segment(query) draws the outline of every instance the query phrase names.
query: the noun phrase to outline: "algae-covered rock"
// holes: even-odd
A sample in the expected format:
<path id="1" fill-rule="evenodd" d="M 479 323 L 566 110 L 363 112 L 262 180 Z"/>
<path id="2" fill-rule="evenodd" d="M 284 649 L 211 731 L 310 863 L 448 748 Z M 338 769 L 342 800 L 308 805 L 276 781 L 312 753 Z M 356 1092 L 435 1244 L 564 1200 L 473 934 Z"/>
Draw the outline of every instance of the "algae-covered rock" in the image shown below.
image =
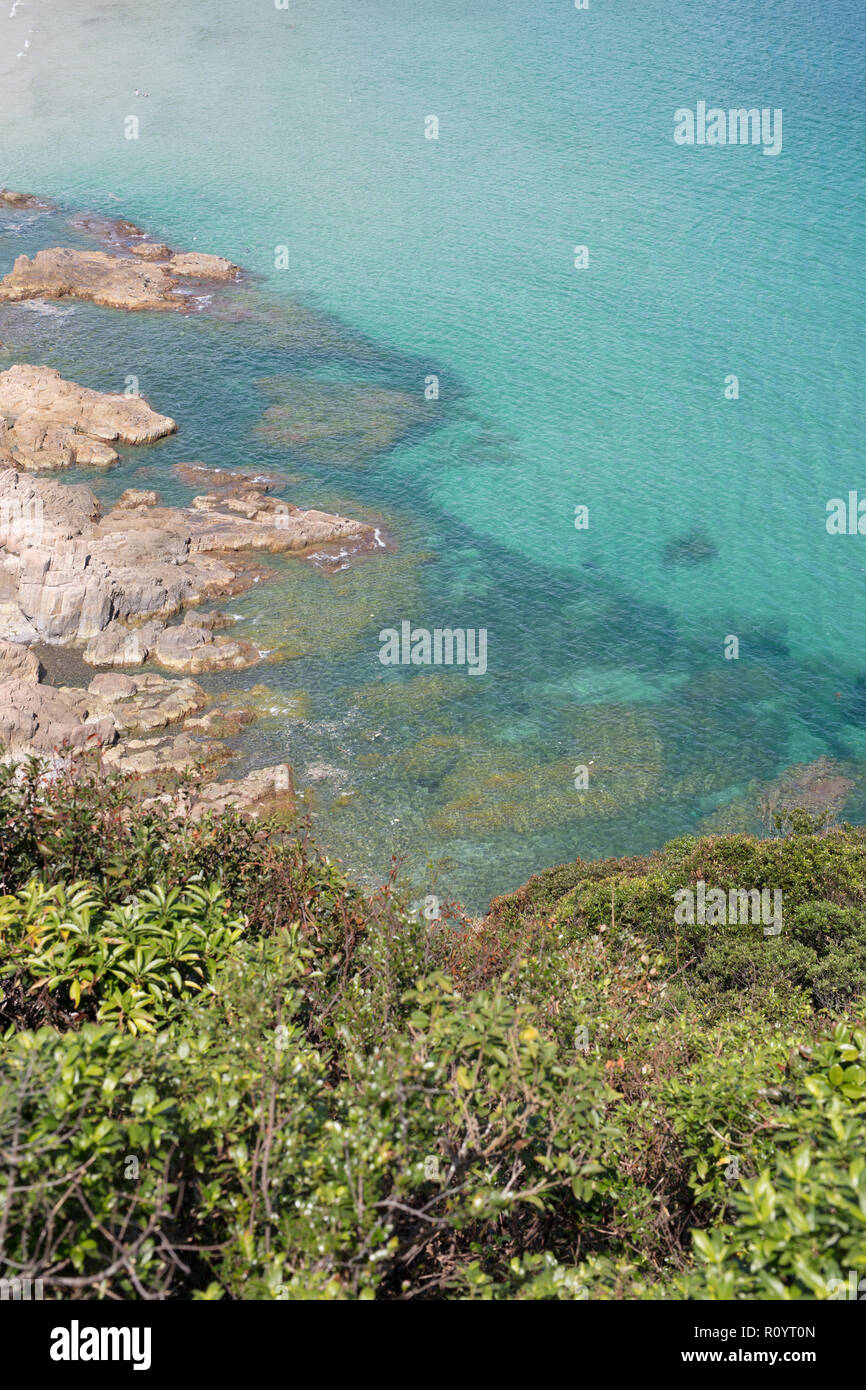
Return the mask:
<path id="1" fill-rule="evenodd" d="M 389 769 L 398 776 L 412 780 L 421 787 L 437 787 L 457 764 L 468 741 L 458 735 L 437 734 L 429 735 L 398 754 L 389 762 Z"/>
<path id="2" fill-rule="evenodd" d="M 828 757 L 823 756 L 808 764 L 796 764 L 788 767 L 782 775 L 767 786 L 761 799 L 768 812 L 783 813 L 794 810 L 802 810 L 814 816 L 828 815 L 834 817 L 840 814 L 855 784 L 855 780 L 848 774 L 850 769 Z"/>
<path id="3" fill-rule="evenodd" d="M 371 455 L 392 447 L 412 426 L 433 418 L 430 406 L 419 391 L 417 396 L 373 384 L 329 382 L 300 378 L 268 378 L 259 383 L 272 400 L 255 432 L 257 436 L 271 444 L 289 448 L 310 463 L 343 466 L 361 464 Z"/>
<path id="4" fill-rule="evenodd" d="M 310 715 L 310 701 L 308 693 L 302 690 L 286 691 L 277 691 L 263 684 L 257 684 L 244 691 L 244 705 L 255 713 L 257 719 L 265 720 L 272 718 L 281 721 L 287 718 L 294 719 L 307 719 Z M 232 695 L 226 694 L 223 699 L 233 699 Z"/>
<path id="5" fill-rule="evenodd" d="M 204 733 L 220 739 L 230 738 L 238 736 L 244 727 L 255 719 L 255 712 L 247 707 L 233 707 L 227 708 L 214 708 L 201 715 L 194 715 L 184 720 L 184 730 L 188 733 Z"/>
<path id="6" fill-rule="evenodd" d="M 276 576 L 268 585 L 268 611 L 259 614 L 242 601 L 237 610 L 252 615 L 248 631 L 261 649 L 276 659 L 327 657 L 358 647 L 362 641 L 369 648 L 371 672 L 381 670 L 378 660 L 379 649 L 378 632 L 393 621 L 394 613 L 417 611 L 424 602 L 419 570 L 429 557 L 425 554 L 400 556 L 380 552 L 373 560 L 333 573 L 313 565 L 295 565 L 286 577 Z"/>
<path id="7" fill-rule="evenodd" d="M 51 208 L 52 204 L 32 194 L 10 190 L 4 187 L 0 189 L 0 204 L 18 209 L 32 209 L 47 210 Z"/>
<path id="8" fill-rule="evenodd" d="M 530 762 L 526 749 L 507 745 L 476 745 L 463 755 L 439 787 L 445 802 L 431 819 L 436 833 L 455 835 L 513 830 L 525 834 L 572 821 L 613 818 L 653 796 L 659 787 L 663 765 L 663 745 L 650 715 L 622 706 L 595 706 L 581 710 L 574 717 L 574 753 L 542 764 Z"/>
<path id="9" fill-rule="evenodd" d="M 758 806 L 760 798 L 760 783 L 753 780 L 741 794 L 733 795 L 731 799 L 718 806 L 699 821 L 697 828 L 699 835 L 719 835 L 749 833 L 756 833 L 760 828 L 760 818 L 758 812 Z"/>
<path id="10" fill-rule="evenodd" d="M 384 720 L 399 719 L 408 715 L 433 715 L 446 704 L 465 697 L 473 692 L 467 682 L 454 679 L 453 673 L 431 671 L 406 677 L 392 677 L 371 682 L 355 691 L 348 697 L 352 703 Z"/>
<path id="11" fill-rule="evenodd" d="M 778 682 L 771 671 L 734 661 L 727 662 L 720 658 L 717 667 L 697 671 L 680 693 L 667 718 L 674 749 L 675 776 L 667 789 L 671 801 L 716 797 L 730 787 L 746 785 L 766 763 L 766 749 L 786 745 L 787 719 L 780 706 Z M 689 737 L 681 737 L 685 729 Z"/>

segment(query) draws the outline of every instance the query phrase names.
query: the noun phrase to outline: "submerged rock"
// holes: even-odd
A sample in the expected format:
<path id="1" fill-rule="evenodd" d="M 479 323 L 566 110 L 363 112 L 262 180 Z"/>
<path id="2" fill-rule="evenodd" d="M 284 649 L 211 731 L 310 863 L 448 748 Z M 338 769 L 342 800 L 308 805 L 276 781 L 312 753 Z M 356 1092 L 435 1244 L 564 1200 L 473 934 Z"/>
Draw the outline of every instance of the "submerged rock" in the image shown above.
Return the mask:
<path id="1" fill-rule="evenodd" d="M 377 719 L 391 720 L 398 719 L 408 714 L 423 715 L 427 721 L 433 720 L 452 702 L 473 694 L 469 683 L 454 680 L 452 674 L 442 671 L 423 671 L 417 674 L 373 681 L 352 692 L 344 692 L 345 697 L 362 708 L 370 710 Z"/>
<path id="2" fill-rule="evenodd" d="M 527 750 L 476 737 L 437 787 L 443 802 L 430 818 L 435 832 L 458 838 L 468 833 L 516 832 L 532 833 L 585 819 L 611 819 L 658 794 L 664 763 L 663 744 L 651 715 L 624 705 L 593 705 L 576 709 L 572 718 L 572 755 L 552 762 L 533 763 Z M 585 787 L 578 771 L 586 768 Z"/>
<path id="3" fill-rule="evenodd" d="M 256 719 L 255 711 L 246 707 L 233 707 L 226 709 L 213 709 L 204 714 L 191 716 L 184 721 L 184 729 L 188 732 L 198 732 L 214 735 L 220 738 L 236 737 L 244 727 Z"/>
<path id="4" fill-rule="evenodd" d="M 665 545 L 662 558 L 664 565 L 694 565 L 717 558 L 718 550 L 714 542 L 698 528 L 694 528 L 688 534 L 670 539 Z"/>
<path id="5" fill-rule="evenodd" d="M 328 782 L 340 789 L 345 788 L 351 780 L 352 775 L 350 770 L 326 763 L 319 762 L 308 765 L 304 770 L 304 778 L 311 782 Z"/>
<path id="6" fill-rule="evenodd" d="M 843 767 L 826 755 L 811 763 L 791 765 L 780 778 L 765 787 L 762 803 L 770 813 L 783 814 L 796 810 L 803 810 L 814 816 L 828 815 L 835 816 L 841 812 L 855 783 Z"/>
<path id="7" fill-rule="evenodd" d="M 77 233 L 90 237 L 114 248 L 122 245 L 127 247 L 132 240 L 145 239 L 146 233 L 134 223 L 125 218 L 111 218 L 101 214 L 90 212 L 79 212 L 67 219 L 68 223 Z"/>
<path id="8" fill-rule="evenodd" d="M 268 609 L 256 615 L 255 636 L 258 645 L 286 659 L 305 657 L 328 658 L 363 645 L 369 650 L 378 651 L 377 633 L 395 611 L 418 612 L 425 600 L 420 571 L 430 554 L 389 554 L 375 547 L 370 530 L 366 537 L 353 542 L 352 549 L 369 549 L 376 558 L 332 573 L 311 564 L 272 580 L 268 588 L 273 597 Z"/>
<path id="9" fill-rule="evenodd" d="M 257 721 L 268 722 L 282 733 L 285 729 L 285 720 L 308 720 L 311 712 L 310 698 L 307 692 L 300 690 L 290 691 L 276 690 L 262 684 L 256 684 L 244 689 L 245 707 Z M 231 698 L 227 693 L 222 699 Z"/>
<path id="10" fill-rule="evenodd" d="M 172 473 L 181 481 L 194 488 L 205 487 L 209 492 L 218 491 L 242 491 L 250 488 L 266 494 L 274 487 L 284 487 L 293 480 L 287 476 L 248 471 L 222 469 L 194 461 L 177 463 L 172 468 Z"/>
<path id="11" fill-rule="evenodd" d="M 188 806 L 193 820 L 198 820 L 208 812 L 219 814 L 227 809 L 242 810 L 254 816 L 268 811 L 283 810 L 290 814 L 294 814 L 295 800 L 290 771 L 286 763 L 253 770 L 241 779 L 213 783 L 196 789 Z"/>
<path id="12" fill-rule="evenodd" d="M 254 432 L 268 443 L 288 448 L 312 463 L 348 466 L 364 462 L 368 457 L 391 447 L 413 426 L 432 418 L 431 408 L 420 393 L 418 397 L 374 384 L 331 383 L 305 378 L 270 378 L 259 383 L 274 400 Z"/>

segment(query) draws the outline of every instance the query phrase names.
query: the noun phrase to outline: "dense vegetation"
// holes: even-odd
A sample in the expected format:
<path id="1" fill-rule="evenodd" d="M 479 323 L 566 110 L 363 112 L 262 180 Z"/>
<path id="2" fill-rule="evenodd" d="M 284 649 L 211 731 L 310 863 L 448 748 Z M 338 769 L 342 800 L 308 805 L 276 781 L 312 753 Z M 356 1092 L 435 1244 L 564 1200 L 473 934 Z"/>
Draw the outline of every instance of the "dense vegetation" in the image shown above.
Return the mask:
<path id="1" fill-rule="evenodd" d="M 367 896 L 299 830 L 227 816 L 192 824 L 166 801 L 141 807 L 134 786 L 92 771 L 44 781 L 34 765 L 0 776 L 0 1277 L 43 1278 L 46 1297 L 205 1298 L 824 1299 L 866 1266 L 866 1162 L 861 1151 L 866 1098 L 866 831 L 779 818 L 773 838 L 680 839 L 649 858 L 571 864 L 540 875 L 477 922 L 412 914 L 393 883 Z M 673 894 L 703 879 L 708 886 L 782 889 L 784 927 L 676 925 Z"/>

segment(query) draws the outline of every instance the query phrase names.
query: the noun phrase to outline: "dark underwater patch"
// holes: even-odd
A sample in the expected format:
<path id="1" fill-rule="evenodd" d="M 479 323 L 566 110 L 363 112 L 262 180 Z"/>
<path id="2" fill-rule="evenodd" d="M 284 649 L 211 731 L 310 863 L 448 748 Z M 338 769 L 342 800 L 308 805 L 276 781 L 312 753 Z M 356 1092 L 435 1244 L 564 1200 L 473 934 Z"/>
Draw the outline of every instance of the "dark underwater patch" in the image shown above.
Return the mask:
<path id="1" fill-rule="evenodd" d="M 687 534 L 669 539 L 664 546 L 662 559 L 665 566 L 682 565 L 692 566 L 713 560 L 718 556 L 718 550 L 714 542 L 701 530 L 694 528 Z"/>

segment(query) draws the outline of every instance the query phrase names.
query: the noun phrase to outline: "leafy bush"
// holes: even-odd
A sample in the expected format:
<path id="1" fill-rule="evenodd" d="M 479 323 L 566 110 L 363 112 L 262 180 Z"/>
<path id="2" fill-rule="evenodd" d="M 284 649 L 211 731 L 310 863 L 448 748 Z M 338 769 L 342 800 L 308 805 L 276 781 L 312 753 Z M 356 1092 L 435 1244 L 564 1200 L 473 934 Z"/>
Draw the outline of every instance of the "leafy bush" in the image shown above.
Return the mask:
<path id="1" fill-rule="evenodd" d="M 552 906 L 553 919 L 581 938 L 591 931 L 641 932 L 685 967 L 675 990 L 682 996 L 698 1000 L 720 1017 L 736 1007 L 745 994 L 778 1021 L 795 1022 L 807 998 L 817 1007 L 837 1007 L 860 997 L 866 987 L 866 836 L 863 831 L 845 827 L 823 834 L 796 834 L 784 839 L 762 840 L 744 835 L 698 840 L 686 837 L 643 861 L 614 861 L 582 868 L 579 880 Z M 694 887 L 700 881 L 727 894 L 733 889 L 781 891 L 784 923 L 780 936 L 766 935 L 760 923 L 718 926 L 707 923 L 678 924 L 675 920 L 676 891 Z"/>
<path id="2" fill-rule="evenodd" d="M 694 1233 L 695 1247 L 705 1269 L 680 1285 L 692 1297 L 720 1299 L 827 1299 L 847 1288 L 850 1271 L 862 1271 L 866 1262 L 866 1160 L 861 1151 L 866 1102 L 866 1029 L 840 1023 L 816 1051 L 812 1064 L 798 1081 L 794 1097 L 779 1106 L 775 1163 L 744 1183 L 735 1198 L 736 1224 Z"/>
<path id="3" fill-rule="evenodd" d="M 393 881 L 366 895 L 297 828 L 225 814 L 194 825 L 171 799 L 140 806 L 134 784 L 93 771 L 46 780 L 36 766 L 0 773 L 0 1026 L 0 1266 L 7 1277 L 43 1278 L 48 1297 L 571 1300 L 825 1298 L 866 1261 L 866 1166 L 858 1152 L 866 1102 L 866 1036 L 859 1015 L 866 985 L 865 832 L 846 827 L 829 832 L 789 816 L 778 839 L 686 837 L 645 858 L 560 866 L 496 903 L 484 921 L 414 919 Z M 783 888 L 783 934 L 766 938 L 758 925 L 724 929 L 674 923 L 674 892 L 703 878 L 709 886 Z"/>
<path id="4" fill-rule="evenodd" d="M 82 1019 L 110 1022 L 133 1032 L 150 1031 L 165 1019 L 168 1002 L 176 995 L 202 988 L 212 977 L 216 965 L 229 954 L 245 928 L 243 918 L 228 916 L 221 888 L 188 884 L 184 889 L 155 886 L 124 902 L 107 905 L 94 885 L 81 883 L 48 887 L 33 879 L 24 890 L 0 899 L 0 1019 L 23 1019 L 32 1024 L 38 1016 L 63 1026 Z"/>

